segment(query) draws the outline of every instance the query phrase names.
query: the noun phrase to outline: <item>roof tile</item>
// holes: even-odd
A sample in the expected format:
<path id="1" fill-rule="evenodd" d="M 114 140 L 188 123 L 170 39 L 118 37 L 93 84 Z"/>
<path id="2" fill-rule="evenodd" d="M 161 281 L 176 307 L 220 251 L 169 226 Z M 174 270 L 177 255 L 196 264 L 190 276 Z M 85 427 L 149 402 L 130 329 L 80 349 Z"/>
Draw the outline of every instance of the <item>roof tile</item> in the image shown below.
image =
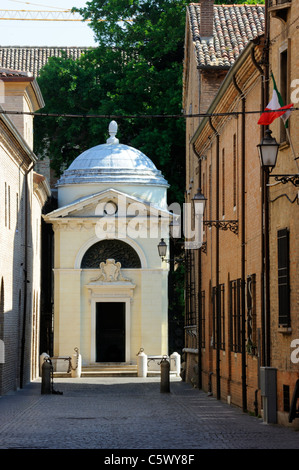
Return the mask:
<path id="1" fill-rule="evenodd" d="M 85 47 L 31 47 L 6 46 L 4 47 L 0 47 L 0 68 L 19 70 L 32 73 L 34 77 L 38 76 L 41 68 L 45 65 L 50 57 L 61 57 L 64 53 L 68 57 L 75 59 L 79 58 L 84 53 L 91 48 Z"/>
<path id="2" fill-rule="evenodd" d="M 200 4 L 190 4 L 188 7 L 190 26 L 193 42 L 195 46 L 197 62 L 199 67 L 215 67 L 213 66 L 228 68 L 232 65 L 243 50 L 248 42 L 258 36 L 263 35 L 265 26 L 264 9 L 264 5 L 214 5 L 214 28 L 213 37 L 206 39 L 201 38 L 200 33 Z"/>

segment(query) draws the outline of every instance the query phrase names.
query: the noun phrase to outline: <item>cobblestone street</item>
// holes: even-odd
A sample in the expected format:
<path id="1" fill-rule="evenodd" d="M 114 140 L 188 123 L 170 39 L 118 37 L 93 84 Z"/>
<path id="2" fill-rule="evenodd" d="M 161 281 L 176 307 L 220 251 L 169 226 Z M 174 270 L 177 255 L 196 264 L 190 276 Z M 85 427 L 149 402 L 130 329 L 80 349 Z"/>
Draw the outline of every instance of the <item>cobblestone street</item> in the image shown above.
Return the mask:
<path id="1" fill-rule="evenodd" d="M 220 449 L 299 449 L 299 432 L 276 425 L 268 425 L 263 423 L 262 419 L 250 416 L 237 408 L 221 402 L 177 379 L 171 378 L 170 393 L 160 393 L 160 385 L 159 378 L 99 378 L 73 379 L 55 379 L 54 389 L 62 394 L 41 395 L 41 382 L 35 382 L 17 392 L 0 398 L 0 449 L 173 449 L 177 450 Z"/>

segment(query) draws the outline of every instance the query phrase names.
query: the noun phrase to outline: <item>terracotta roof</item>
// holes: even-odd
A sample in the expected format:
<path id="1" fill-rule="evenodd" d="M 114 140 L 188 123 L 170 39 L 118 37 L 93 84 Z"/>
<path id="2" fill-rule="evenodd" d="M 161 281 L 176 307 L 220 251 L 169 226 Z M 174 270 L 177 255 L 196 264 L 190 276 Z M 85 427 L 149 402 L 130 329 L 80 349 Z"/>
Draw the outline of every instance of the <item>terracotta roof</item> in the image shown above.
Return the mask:
<path id="1" fill-rule="evenodd" d="M 40 70 L 47 62 L 50 57 L 61 57 L 64 52 L 67 56 L 75 59 L 79 58 L 82 54 L 90 48 L 86 47 L 28 47 L 7 46 L 3 47 L 0 47 L 0 68 L 19 70 L 32 73 L 35 78 L 39 75 Z"/>
<path id="2" fill-rule="evenodd" d="M 209 39 L 202 39 L 200 35 L 200 4 L 190 4 L 188 7 L 190 26 L 193 42 L 195 46 L 197 62 L 199 67 L 214 67 L 229 68 L 235 61 L 250 40 L 263 34 L 265 26 L 264 13 L 264 5 L 214 5 L 214 19 L 213 36 Z"/>
<path id="3" fill-rule="evenodd" d="M 20 80 L 20 79 L 28 81 L 30 81 L 34 80 L 34 79 L 33 75 L 29 72 L 25 72 L 11 69 L 3 68 L 0 65 L 0 76 L 1 80 L 15 79 Z"/>

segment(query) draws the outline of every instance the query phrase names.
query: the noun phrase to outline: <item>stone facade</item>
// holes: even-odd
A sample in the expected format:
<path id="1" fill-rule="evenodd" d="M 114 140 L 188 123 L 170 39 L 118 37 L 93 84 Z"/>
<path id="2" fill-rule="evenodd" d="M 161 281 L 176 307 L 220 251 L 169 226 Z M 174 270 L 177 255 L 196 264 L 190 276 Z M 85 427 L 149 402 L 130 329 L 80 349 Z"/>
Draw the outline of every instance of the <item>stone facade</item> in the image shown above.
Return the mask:
<path id="1" fill-rule="evenodd" d="M 106 143 L 90 149 L 78 156 L 58 181 L 58 209 L 45 215 L 43 220 L 53 225 L 55 254 L 54 259 L 54 356 L 71 356 L 75 347 L 79 348 L 84 367 L 109 363 L 136 364 L 138 351 L 142 348 L 147 355 L 161 356 L 168 353 L 168 264 L 159 258 L 157 246 L 162 237 L 168 242 L 169 215 L 166 202 L 167 183 L 148 157 L 132 147 L 120 144 L 112 136 Z M 109 318 L 113 320 L 113 326 L 109 324 Z"/>
<path id="2" fill-rule="evenodd" d="M 4 352 L 0 366 L 0 395 L 22 386 L 38 375 L 39 337 L 40 268 L 40 237 L 41 209 L 50 192 L 45 178 L 37 174 L 32 170 L 37 159 L 32 150 L 33 118 L 28 116 L 7 116 L 0 114 L 1 131 L 0 164 L 1 169 L 0 176 L 1 212 L 0 223 L 1 227 L 0 260 L 1 286 L 0 337 Z M 5 93 L 1 108 L 19 111 L 26 110 L 30 111 L 37 110 L 43 103 L 37 84 L 29 75 L 18 72 L 11 72 L 7 77 L 7 71 L 1 70 L 1 78 Z"/>

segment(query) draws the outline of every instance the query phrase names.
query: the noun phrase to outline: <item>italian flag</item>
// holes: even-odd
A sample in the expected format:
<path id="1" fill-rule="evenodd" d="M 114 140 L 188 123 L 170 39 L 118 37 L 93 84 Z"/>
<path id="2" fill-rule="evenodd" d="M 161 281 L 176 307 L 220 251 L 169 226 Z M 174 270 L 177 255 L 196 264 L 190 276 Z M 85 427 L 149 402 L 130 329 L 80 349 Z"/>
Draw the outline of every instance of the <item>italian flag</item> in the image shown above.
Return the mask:
<path id="1" fill-rule="evenodd" d="M 283 121 L 286 128 L 288 127 L 288 119 L 291 113 L 290 107 L 291 109 L 294 104 L 284 105 L 281 95 L 277 89 L 273 74 L 272 73 L 273 87 L 273 91 L 272 98 L 265 109 L 268 112 L 263 112 L 259 119 L 258 124 L 263 125 L 270 125 L 276 118 L 281 117 Z"/>

